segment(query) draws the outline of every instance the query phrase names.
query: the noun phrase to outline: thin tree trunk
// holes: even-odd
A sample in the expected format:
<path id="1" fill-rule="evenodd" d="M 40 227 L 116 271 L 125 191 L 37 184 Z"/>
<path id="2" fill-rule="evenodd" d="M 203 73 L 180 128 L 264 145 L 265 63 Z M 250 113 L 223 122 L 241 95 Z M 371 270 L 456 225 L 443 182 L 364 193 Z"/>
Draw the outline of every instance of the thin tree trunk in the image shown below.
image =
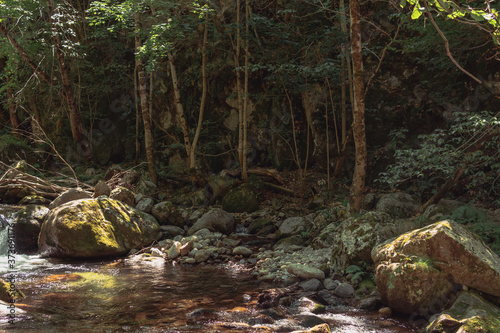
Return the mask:
<path id="1" fill-rule="evenodd" d="M 350 101 L 353 112 L 354 112 L 354 100 L 353 81 L 353 77 L 351 61 L 347 46 L 348 44 L 347 37 L 348 33 L 346 15 L 346 11 L 345 4 L 344 0 L 340 0 L 339 6 L 340 6 L 340 14 L 341 31 L 345 34 L 346 38 L 346 43 L 342 47 L 342 52 L 344 56 L 345 62 L 345 67 L 347 71 L 348 84 Z M 344 112 L 343 122 L 346 122 L 346 112 Z M 346 123 L 344 124 L 345 131 L 347 129 Z M 344 101 L 344 107 L 345 105 L 345 99 Z M 346 133 L 344 130 L 344 136 Z"/>
<path id="2" fill-rule="evenodd" d="M 242 176 L 244 181 L 247 182 L 248 180 L 247 165 L 247 158 L 248 144 L 247 140 L 248 118 L 248 87 L 249 75 L 248 71 L 249 57 L 249 9 L 249 1 L 245 0 L 245 25 L 246 31 L 245 54 L 245 71 L 244 94 L 243 119 L 243 156 Z"/>
<path id="3" fill-rule="evenodd" d="M 178 118 L 180 123 L 183 135 L 186 152 L 189 158 L 191 147 L 188 130 L 183 108 L 181 101 L 180 93 L 178 85 L 178 81 L 173 55 L 169 51 L 168 57 L 171 73 L 174 90 L 175 103 L 177 111 Z"/>
<path id="4" fill-rule="evenodd" d="M 353 72 L 354 112 L 353 111 L 354 119 L 353 128 L 355 147 L 355 165 L 350 194 L 350 208 L 351 212 L 359 212 L 362 204 L 365 182 L 367 159 L 367 153 L 365 127 L 364 73 L 363 66 L 361 39 L 361 12 L 358 0 L 351 0 L 350 4 L 351 22 L 351 51 L 353 63 Z"/>
<path id="5" fill-rule="evenodd" d="M 20 138 L 20 134 L 18 131 L 19 125 L 19 121 L 16 112 L 16 105 L 14 97 L 14 92 L 11 85 L 11 77 L 7 73 L 6 78 L 6 82 L 7 90 L 6 88 L 7 97 L 7 101 L 11 126 L 12 135 L 18 138 Z"/>
<path id="6" fill-rule="evenodd" d="M 190 149 L 189 164 L 190 169 L 195 169 L 195 164 L 196 148 L 199 138 L 201 131 L 206 101 L 207 91 L 207 75 L 206 71 L 207 61 L 207 52 L 208 26 L 208 15 L 206 12 L 203 42 L 202 49 L 202 95 L 199 112 L 198 118 L 198 122 L 194 138 Z"/>
<path id="7" fill-rule="evenodd" d="M 237 1 L 237 40 L 235 60 L 236 74 L 237 83 L 238 113 L 238 155 L 240 168 L 242 168 L 243 162 L 243 104 L 241 90 L 241 73 L 239 69 L 240 65 L 241 38 L 241 8 L 240 1 Z"/>
<path id="8" fill-rule="evenodd" d="M 138 164 L 140 153 L 140 142 L 139 138 L 140 124 L 140 120 L 139 99 L 138 92 L 137 71 L 137 64 L 134 69 L 134 98 L 136 115 L 135 132 L 136 130 L 135 137 L 135 163 Z"/>
<path id="9" fill-rule="evenodd" d="M 142 118 L 144 126 L 145 140 L 145 147 L 148 164 L 148 169 L 152 182 L 156 184 L 157 178 L 154 156 L 154 149 L 153 145 L 154 143 L 149 113 L 147 86 L 147 76 L 141 59 L 136 56 L 136 65 L 138 77 L 139 93 L 141 106 Z M 142 46 L 141 38 L 139 34 L 140 28 L 140 20 L 139 13 L 135 12 L 135 45 L 136 51 L 137 53 Z"/>
<path id="10" fill-rule="evenodd" d="M 90 160 L 91 150 L 89 143 L 84 134 L 84 130 L 83 121 L 76 105 L 73 90 L 69 78 L 65 63 L 65 58 L 62 49 L 61 41 L 57 31 L 55 29 L 52 18 L 54 14 L 54 5 L 53 0 L 47 0 L 49 19 L 52 31 L 55 50 L 59 65 L 65 98 L 68 106 L 70 125 L 72 133 L 73 139 L 79 146 L 82 150 L 85 157 L 88 161 Z"/>

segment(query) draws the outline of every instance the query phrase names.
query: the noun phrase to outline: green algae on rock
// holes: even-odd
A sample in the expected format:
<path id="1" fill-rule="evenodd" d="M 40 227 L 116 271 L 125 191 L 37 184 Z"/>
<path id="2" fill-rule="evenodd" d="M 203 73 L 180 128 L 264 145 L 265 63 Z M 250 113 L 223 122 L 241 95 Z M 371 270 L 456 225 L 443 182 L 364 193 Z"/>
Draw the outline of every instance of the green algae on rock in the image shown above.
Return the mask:
<path id="1" fill-rule="evenodd" d="M 105 198 L 87 199 L 74 201 L 60 206 L 49 213 L 41 228 L 38 244 L 40 254 L 45 257 L 93 258 L 126 255 L 131 249 L 142 247 L 157 239 L 160 234 L 159 225 L 153 216 L 149 215 L 116 200 Z"/>

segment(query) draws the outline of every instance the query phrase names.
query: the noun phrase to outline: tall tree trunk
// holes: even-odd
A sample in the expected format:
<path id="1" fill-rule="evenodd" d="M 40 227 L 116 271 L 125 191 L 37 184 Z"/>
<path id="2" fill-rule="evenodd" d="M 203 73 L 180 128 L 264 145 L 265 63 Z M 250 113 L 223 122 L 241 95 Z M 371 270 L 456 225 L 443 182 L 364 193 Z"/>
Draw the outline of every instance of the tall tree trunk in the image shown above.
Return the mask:
<path id="1" fill-rule="evenodd" d="M 354 110 L 353 115 L 354 117 L 353 130 L 355 146 L 355 165 L 350 194 L 350 206 L 351 212 L 359 212 L 362 204 L 365 182 L 367 159 L 367 153 L 365 127 L 364 75 L 362 54 L 361 37 L 361 14 L 359 0 L 350 0 L 351 26 L 351 52 L 353 63 Z"/>
<path id="2" fill-rule="evenodd" d="M 90 158 L 91 152 L 91 148 L 84 134 L 84 130 L 83 121 L 76 105 L 72 88 L 66 68 L 64 55 L 62 51 L 61 41 L 53 23 L 54 7 L 53 0 L 47 0 L 50 24 L 51 25 L 54 44 L 59 65 L 65 98 L 68 106 L 70 125 L 72 133 L 73 139 L 79 146 L 82 150 L 88 162 Z"/>
<path id="3" fill-rule="evenodd" d="M 247 138 L 248 120 L 248 87 L 249 75 L 248 71 L 249 57 L 249 11 L 250 9 L 248 0 L 245 0 L 245 26 L 246 30 L 245 47 L 245 71 L 244 94 L 243 117 L 243 154 L 242 176 L 244 181 L 248 182 L 247 164 L 247 160 L 248 142 Z"/>
<path id="4" fill-rule="evenodd" d="M 7 95 L 7 101 L 9 113 L 9 116 L 11 125 L 12 135 L 18 138 L 20 138 L 20 134 L 18 130 L 19 125 L 19 121 L 16 112 L 16 105 L 14 97 L 14 92 L 11 85 L 11 80 L 10 75 L 6 74 L 6 81 L 7 87 L 6 91 Z"/>
<path id="5" fill-rule="evenodd" d="M 236 72 L 237 86 L 238 110 L 238 155 L 240 168 L 242 168 L 243 162 L 243 104 L 241 90 L 241 73 L 239 69 L 240 65 L 241 38 L 241 6 L 240 1 L 237 1 L 237 41 L 235 59 L 235 67 L 237 68 Z"/>
<path id="6" fill-rule="evenodd" d="M 206 70 L 207 60 L 207 56 L 206 52 L 208 35 L 208 13 L 205 13 L 205 22 L 203 42 L 202 49 L 202 96 L 200 104 L 197 127 L 190 150 L 189 161 L 189 165 L 190 169 L 195 169 L 195 164 L 196 148 L 199 138 L 201 131 L 203 119 L 207 93 L 207 75 Z"/>
<path id="7" fill-rule="evenodd" d="M 147 86 L 147 76 L 143 64 L 142 59 L 136 56 L 136 65 L 138 77 L 139 94 L 141 107 L 142 117 L 144 127 L 145 139 L 145 147 L 148 164 L 148 169 L 152 182 L 156 183 L 157 179 L 154 156 L 154 149 L 153 145 L 154 143 L 149 113 Z M 135 24 L 135 44 L 136 51 L 137 53 L 142 46 L 142 42 L 139 34 L 140 30 L 140 14 L 136 11 L 134 18 Z"/>
<path id="8" fill-rule="evenodd" d="M 345 81 L 345 76 L 347 71 L 348 86 L 350 101 L 352 107 L 354 110 L 354 99 L 352 71 L 351 59 L 347 47 L 348 42 L 347 39 L 348 31 L 347 27 L 346 12 L 345 4 L 344 0 L 340 0 L 339 6 L 340 12 L 340 21 L 341 29 L 346 37 L 346 43 L 342 45 L 343 62 L 342 77 L 342 84 L 341 88 L 342 92 L 342 143 L 344 143 L 346 139 L 347 133 L 347 122 Z"/>
<path id="9" fill-rule="evenodd" d="M 189 158 L 191 147 L 188 130 L 183 107 L 181 100 L 180 92 L 178 84 L 178 79 L 176 70 L 173 56 L 171 52 L 169 52 L 168 57 L 171 73 L 173 86 L 174 90 L 175 103 L 177 111 L 178 119 L 180 123 L 183 135 L 186 152 Z"/>

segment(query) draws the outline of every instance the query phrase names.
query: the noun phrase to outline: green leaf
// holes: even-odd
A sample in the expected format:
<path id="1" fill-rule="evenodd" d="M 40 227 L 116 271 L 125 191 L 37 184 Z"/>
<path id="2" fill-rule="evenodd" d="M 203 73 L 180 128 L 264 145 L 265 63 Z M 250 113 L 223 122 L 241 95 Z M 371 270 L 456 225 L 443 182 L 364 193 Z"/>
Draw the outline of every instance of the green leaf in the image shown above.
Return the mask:
<path id="1" fill-rule="evenodd" d="M 414 20 L 419 18 L 422 14 L 422 12 L 419 7 L 417 2 L 414 8 L 412 13 L 411 18 L 412 19 Z"/>

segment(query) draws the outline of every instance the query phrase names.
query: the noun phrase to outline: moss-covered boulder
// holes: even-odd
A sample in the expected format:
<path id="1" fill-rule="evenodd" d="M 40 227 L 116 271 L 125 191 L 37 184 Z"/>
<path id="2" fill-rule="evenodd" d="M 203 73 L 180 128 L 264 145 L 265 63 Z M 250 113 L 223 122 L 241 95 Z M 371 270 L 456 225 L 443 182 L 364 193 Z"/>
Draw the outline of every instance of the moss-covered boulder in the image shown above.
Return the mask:
<path id="1" fill-rule="evenodd" d="M 16 252 L 22 254 L 32 254 L 38 252 L 38 238 L 44 218 L 50 211 L 47 207 L 38 205 L 27 205 L 15 214 L 14 219 L 15 243 Z"/>
<path id="2" fill-rule="evenodd" d="M 222 209 L 226 211 L 231 213 L 252 212 L 256 211 L 258 208 L 258 202 L 257 197 L 253 190 L 247 184 L 243 184 L 236 188 L 232 189 L 223 197 L 222 202 Z"/>
<path id="3" fill-rule="evenodd" d="M 368 263 L 372 263 L 371 254 L 372 248 L 386 240 L 406 231 L 403 224 L 397 225 L 394 221 L 388 214 L 380 212 L 369 212 L 359 217 L 352 217 L 345 220 L 335 228 L 330 228 L 330 234 L 321 233 L 319 237 L 327 238 L 331 241 L 332 253 L 332 263 L 335 271 L 341 272 L 351 264 L 357 264 L 360 260 Z"/>
<path id="4" fill-rule="evenodd" d="M 404 234 L 394 239 L 386 241 L 373 249 L 372 256 L 376 266 L 375 277 L 378 291 L 383 301 L 397 311 L 408 313 L 433 309 L 433 313 L 437 312 L 445 305 L 447 297 L 451 292 L 454 284 L 467 286 L 494 296 L 500 296 L 500 258 L 475 235 L 460 225 L 452 221 L 442 221 Z"/>
<path id="5" fill-rule="evenodd" d="M 17 301 L 25 297 L 24 293 L 16 288 L 15 285 L 16 282 L 14 277 L 13 276 L 12 281 L 5 281 L 2 279 L 0 279 L 0 300 L 8 303 L 12 303 L 12 300 Z"/>
<path id="6" fill-rule="evenodd" d="M 142 247 L 157 239 L 160 234 L 160 229 L 155 217 L 137 210 L 119 201 L 106 198 L 98 198 L 73 201 L 58 207 L 50 212 L 42 225 L 38 243 L 39 253 L 45 257 L 58 257 L 91 258 L 126 255 L 131 249 Z"/>
<path id="7" fill-rule="evenodd" d="M 453 333 L 457 332 L 478 333 L 489 333 L 500 332 L 500 308 L 499 308 L 488 302 L 476 293 L 471 291 L 462 291 L 450 309 L 446 310 L 441 313 L 436 315 L 431 318 L 426 328 L 426 332 L 431 333 Z"/>

